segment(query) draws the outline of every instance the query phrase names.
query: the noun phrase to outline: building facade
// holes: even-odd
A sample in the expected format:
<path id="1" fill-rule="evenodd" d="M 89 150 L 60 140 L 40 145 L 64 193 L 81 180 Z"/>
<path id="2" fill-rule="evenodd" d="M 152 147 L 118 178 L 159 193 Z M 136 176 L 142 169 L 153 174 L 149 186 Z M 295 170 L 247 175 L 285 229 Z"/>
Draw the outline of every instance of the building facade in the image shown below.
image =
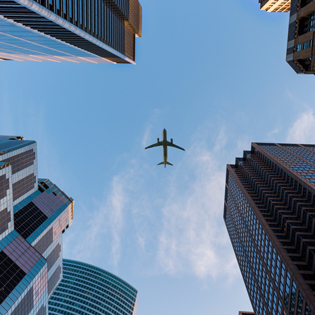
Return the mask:
<path id="1" fill-rule="evenodd" d="M 290 12 L 288 32 L 286 60 L 296 73 L 315 74 L 315 54 L 314 45 L 315 35 L 314 31 L 315 15 L 315 2 L 312 0 L 259 0 L 261 10 L 265 10 L 268 12 Z"/>
<path id="2" fill-rule="evenodd" d="M 70 198 L 48 179 L 39 179 L 37 163 L 37 145 L 35 141 L 28 141 L 21 137 L 0 136 L 0 283 L 0 314 L 15 315 L 46 315 L 48 310 L 48 300 L 62 276 L 62 233 L 71 225 L 73 218 L 73 208 L 74 200 Z"/>
<path id="3" fill-rule="evenodd" d="M 252 143 L 251 151 L 244 151 L 243 158 L 236 158 L 235 165 L 227 165 L 224 211 L 224 219 L 232 244 L 255 314 L 290 315 L 315 315 L 315 309 L 315 233 L 315 145 Z"/>
<path id="4" fill-rule="evenodd" d="M 104 270 L 88 264 L 72 260 L 63 259 L 63 278 L 51 297 L 49 301 L 49 315 L 61 314 L 74 315 L 91 315 L 102 314 L 125 315 L 135 315 L 137 302 L 136 303 L 137 290 L 132 287 L 128 283 L 114 275 Z"/>
<path id="5" fill-rule="evenodd" d="M 314 41 L 315 3 L 313 0 L 292 0 L 289 23 L 288 38 L 286 60 L 297 73 L 315 74 L 315 62 L 314 53 L 315 55 L 314 46 Z"/>
<path id="6" fill-rule="evenodd" d="M 0 0 L 0 59 L 4 60 L 70 62 L 111 63 L 135 63 L 135 38 L 142 35 L 142 9 L 138 0 Z"/>
<path id="7" fill-rule="evenodd" d="M 260 9 L 269 12 L 290 12 L 290 10 L 291 0 L 259 0 L 260 5 Z"/>

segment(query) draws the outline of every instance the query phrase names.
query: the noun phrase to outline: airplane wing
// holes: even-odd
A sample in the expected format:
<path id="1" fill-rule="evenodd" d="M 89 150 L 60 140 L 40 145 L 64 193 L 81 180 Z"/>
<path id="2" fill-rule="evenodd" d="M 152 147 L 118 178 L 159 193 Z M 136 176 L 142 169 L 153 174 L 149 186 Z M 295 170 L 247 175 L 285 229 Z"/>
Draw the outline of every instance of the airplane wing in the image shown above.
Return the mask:
<path id="1" fill-rule="evenodd" d="M 158 143 L 153 144 L 145 148 L 146 149 L 158 146 L 162 146 L 162 142 L 158 142 Z"/>
<path id="2" fill-rule="evenodd" d="M 168 141 L 167 140 L 167 145 L 170 146 L 174 147 L 178 149 L 180 149 L 184 151 L 186 150 L 182 148 Z"/>

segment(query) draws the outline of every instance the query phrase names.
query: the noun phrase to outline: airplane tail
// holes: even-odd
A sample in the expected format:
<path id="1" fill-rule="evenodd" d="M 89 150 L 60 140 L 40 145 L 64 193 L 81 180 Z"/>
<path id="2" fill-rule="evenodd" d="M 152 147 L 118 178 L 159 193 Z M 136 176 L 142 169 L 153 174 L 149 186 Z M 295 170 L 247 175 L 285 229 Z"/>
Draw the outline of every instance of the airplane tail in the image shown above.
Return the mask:
<path id="1" fill-rule="evenodd" d="M 164 162 L 165 161 L 162 162 L 156 165 L 162 165 L 163 163 L 165 168 L 167 163 L 168 166 L 169 165 L 173 166 L 174 165 L 166 161 L 166 165 Z"/>

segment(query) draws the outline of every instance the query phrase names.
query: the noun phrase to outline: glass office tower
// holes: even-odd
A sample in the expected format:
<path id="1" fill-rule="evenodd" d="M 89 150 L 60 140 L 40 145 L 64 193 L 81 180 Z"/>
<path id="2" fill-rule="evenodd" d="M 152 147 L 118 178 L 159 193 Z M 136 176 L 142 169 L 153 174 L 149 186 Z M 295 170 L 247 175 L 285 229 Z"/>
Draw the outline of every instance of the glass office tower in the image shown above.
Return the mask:
<path id="1" fill-rule="evenodd" d="M 235 165 L 227 165 L 224 211 L 224 219 L 235 253 L 255 314 L 290 315 L 306 315 L 315 314 L 315 236 L 315 145 L 252 143 L 251 151 L 244 151 L 243 158 L 236 158 Z"/>
<path id="2" fill-rule="evenodd" d="M 91 315 L 102 314 L 125 315 L 135 315 L 136 309 L 136 304 L 137 290 L 132 287 L 128 283 L 114 275 L 106 271 L 88 264 L 72 260 L 63 259 L 63 278 L 51 297 L 49 301 L 49 315 L 61 314 L 72 315 Z"/>
<path id="3" fill-rule="evenodd" d="M 48 179 L 38 179 L 37 154 L 37 145 L 35 141 L 28 141 L 21 137 L 0 136 L 0 289 L 0 314 L 21 315 L 31 314 L 38 315 L 47 315 L 48 300 L 62 276 L 62 233 L 71 225 L 73 218 L 73 199 L 69 197 Z"/>
<path id="4" fill-rule="evenodd" d="M 135 63 L 135 38 L 142 35 L 142 9 L 138 0 L 0 0 L 0 60 L 37 61 L 69 62 L 112 63 Z"/>

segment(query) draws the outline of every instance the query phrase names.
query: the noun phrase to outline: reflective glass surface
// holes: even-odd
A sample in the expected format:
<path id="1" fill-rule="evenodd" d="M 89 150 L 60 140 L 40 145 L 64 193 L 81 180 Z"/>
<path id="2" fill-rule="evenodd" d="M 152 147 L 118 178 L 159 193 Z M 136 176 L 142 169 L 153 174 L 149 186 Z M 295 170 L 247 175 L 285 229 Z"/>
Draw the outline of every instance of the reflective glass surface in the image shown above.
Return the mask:
<path id="1" fill-rule="evenodd" d="M 133 315 L 136 303 L 137 290 L 123 280 L 108 272 L 99 268 L 79 262 L 71 260 L 63 260 L 63 278 L 51 297 L 49 301 L 49 314 L 64 314 L 68 312 L 71 314 L 85 315 L 94 314 Z"/>
<path id="2" fill-rule="evenodd" d="M 109 61 L 88 52 L 65 43 L 61 41 L 25 27 L 21 24 L 15 23 L 0 16 L 0 59 L 9 59 L 21 61 L 36 61 L 73 62 L 77 63 L 81 62 L 102 63 L 108 63 Z"/>

